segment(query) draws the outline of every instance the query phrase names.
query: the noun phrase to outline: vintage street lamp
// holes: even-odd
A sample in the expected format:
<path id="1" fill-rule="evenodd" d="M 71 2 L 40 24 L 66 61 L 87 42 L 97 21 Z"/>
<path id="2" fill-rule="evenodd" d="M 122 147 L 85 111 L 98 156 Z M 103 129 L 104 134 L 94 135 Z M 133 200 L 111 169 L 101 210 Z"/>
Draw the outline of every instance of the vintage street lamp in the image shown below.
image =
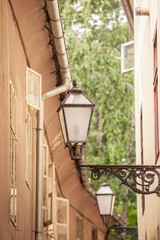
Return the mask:
<path id="1" fill-rule="evenodd" d="M 83 154 L 83 150 L 87 141 L 91 120 L 93 112 L 94 104 L 83 92 L 80 88 L 77 88 L 75 79 L 73 81 L 73 88 L 67 92 L 68 94 L 61 104 L 58 110 L 61 127 L 62 129 L 65 146 L 69 148 L 71 157 L 71 159 L 75 160 L 80 160 Z M 91 173 L 92 179 L 97 180 L 103 175 L 105 175 L 108 173 L 113 175 L 120 179 L 123 184 L 129 187 L 135 192 L 139 194 L 147 194 L 145 195 L 156 193 L 159 198 L 160 196 L 160 175 L 159 168 L 160 170 L 160 165 L 88 165 L 84 164 L 82 165 L 77 161 L 77 167 L 82 168 L 88 168 Z"/>
<path id="2" fill-rule="evenodd" d="M 102 218 L 103 222 L 105 225 L 108 224 L 109 220 L 109 217 L 112 215 L 114 206 L 115 198 L 115 196 L 109 184 L 105 181 L 104 180 L 104 184 L 103 182 L 98 190 L 97 189 L 96 196 L 97 202 L 99 210 L 100 215 Z M 106 220 L 107 218 L 107 222 Z"/>
<path id="3" fill-rule="evenodd" d="M 71 158 L 74 160 L 80 160 L 83 154 L 83 149 L 87 141 L 90 125 L 91 119 L 93 112 L 94 104 L 83 92 L 80 88 L 77 88 L 75 79 L 74 81 L 73 79 L 73 87 L 72 89 L 68 91 L 68 94 L 61 104 L 60 108 L 58 110 L 60 122 L 63 134 L 63 136 L 66 147 L 69 147 Z"/>
<path id="4" fill-rule="evenodd" d="M 134 240 L 138 239 L 137 236 L 137 227 L 135 226 L 125 226 L 115 225 L 109 226 L 110 217 L 112 216 L 113 212 L 114 204 L 115 200 L 115 196 L 109 184 L 104 179 L 104 183 L 102 183 L 100 187 L 97 191 L 96 194 L 97 203 L 99 210 L 100 215 L 102 218 L 103 222 L 107 228 L 108 229 L 114 229 L 119 234 L 125 232 L 131 236 L 134 236 Z"/>

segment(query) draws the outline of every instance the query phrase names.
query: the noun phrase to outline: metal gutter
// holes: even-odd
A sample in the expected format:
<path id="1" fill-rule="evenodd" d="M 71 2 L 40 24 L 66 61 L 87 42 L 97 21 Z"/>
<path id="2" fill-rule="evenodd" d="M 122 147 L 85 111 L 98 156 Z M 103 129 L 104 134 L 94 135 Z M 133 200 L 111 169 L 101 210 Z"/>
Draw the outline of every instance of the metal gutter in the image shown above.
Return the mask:
<path id="1" fill-rule="evenodd" d="M 134 38 L 134 16 L 131 5 L 130 4 L 129 0 L 121 0 L 122 5 L 126 15 L 130 29 L 132 35 Z"/>
<path id="2" fill-rule="evenodd" d="M 43 226 L 42 217 L 43 211 L 42 213 L 43 197 L 43 157 L 43 117 L 44 113 L 43 108 L 43 101 L 41 101 L 41 109 L 42 110 L 38 111 L 37 122 L 37 155 L 36 174 L 36 213 L 35 232 L 35 239 L 38 240 L 42 240 L 42 232 Z"/>
<path id="3" fill-rule="evenodd" d="M 44 101 L 45 99 L 49 98 L 64 92 L 68 90 L 70 88 L 72 80 L 71 74 L 68 57 L 65 41 L 62 22 L 60 15 L 59 5 L 57 0 L 47 0 L 47 6 L 50 20 L 51 24 L 55 47 L 59 65 L 61 77 L 63 83 L 59 86 L 52 89 L 42 94 L 41 109 L 38 113 L 37 120 L 37 164 L 36 183 L 37 187 L 36 188 L 36 212 L 35 235 L 35 239 L 38 240 L 42 240 L 43 220 L 42 216 L 43 216 L 42 208 L 43 200 L 43 183 L 42 185 L 43 177 L 43 134 L 44 128 L 43 124 L 44 120 L 44 107 L 43 109 Z"/>
<path id="4" fill-rule="evenodd" d="M 54 91 L 56 92 L 55 96 L 56 95 L 66 91 L 67 89 L 71 87 L 71 83 L 72 83 L 71 79 L 72 79 L 70 68 L 68 55 L 65 41 L 63 27 L 62 21 L 60 13 L 59 1 L 57 0 L 47 0 L 47 6 L 50 22 L 53 35 L 54 43 L 58 60 L 60 70 L 61 78 L 63 82 L 64 83 L 60 86 L 55 88 L 48 92 L 43 94 L 43 99 L 45 99 L 54 96 Z"/>
<path id="5" fill-rule="evenodd" d="M 90 184 L 88 173 L 88 168 L 86 167 L 82 168 L 79 168 L 80 173 L 81 177 L 82 183 L 84 187 L 92 196 L 93 197 L 95 198 L 95 195 L 96 191 L 95 190 Z M 85 165 L 86 163 L 85 155 L 84 154 L 80 160 L 78 160 L 78 164 L 81 165 Z"/>

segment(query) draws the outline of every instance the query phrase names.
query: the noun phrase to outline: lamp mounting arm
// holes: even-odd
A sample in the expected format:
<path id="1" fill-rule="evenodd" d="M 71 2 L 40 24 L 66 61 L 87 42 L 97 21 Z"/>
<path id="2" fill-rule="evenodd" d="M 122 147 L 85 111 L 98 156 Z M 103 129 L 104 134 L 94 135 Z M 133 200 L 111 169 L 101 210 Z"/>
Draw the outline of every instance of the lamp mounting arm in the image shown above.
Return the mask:
<path id="1" fill-rule="evenodd" d="M 98 180 L 103 175 L 111 174 L 115 176 L 120 179 L 121 183 L 127 186 L 133 190 L 135 192 L 139 194 L 151 194 L 156 193 L 159 198 L 160 196 L 160 172 L 157 170 L 160 169 L 160 165 L 81 165 L 77 164 L 80 168 L 87 167 L 91 173 L 91 178 L 94 180 Z"/>
<path id="2" fill-rule="evenodd" d="M 107 228 L 108 230 L 112 230 L 112 229 L 116 231 L 118 235 L 119 234 L 124 233 L 124 232 L 128 234 L 132 237 L 132 239 L 138 240 L 138 230 L 137 226 L 129 226 L 115 225 L 111 225 L 109 224 L 110 220 L 110 216 L 109 215 L 107 216 L 101 216 L 102 218 L 103 223 Z"/>

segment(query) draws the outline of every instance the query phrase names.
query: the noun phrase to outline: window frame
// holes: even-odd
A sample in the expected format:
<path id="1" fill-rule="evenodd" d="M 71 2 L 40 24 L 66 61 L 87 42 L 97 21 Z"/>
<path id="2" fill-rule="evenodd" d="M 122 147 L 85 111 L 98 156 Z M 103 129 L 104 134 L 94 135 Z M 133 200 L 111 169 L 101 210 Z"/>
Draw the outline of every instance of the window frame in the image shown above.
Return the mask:
<path id="1" fill-rule="evenodd" d="M 17 123 L 17 98 L 16 93 L 12 82 L 10 79 L 10 220 L 12 224 L 16 229 L 17 225 L 17 182 L 18 178 L 17 180 L 18 173 L 17 175 L 18 167 L 18 150 Z"/>
<path id="2" fill-rule="evenodd" d="M 92 227 L 92 240 L 97 240 L 98 238 L 98 233 L 96 228 L 94 227 Z"/>
<path id="3" fill-rule="evenodd" d="M 134 45 L 134 41 L 132 41 L 122 44 L 121 45 L 121 74 L 124 74 L 129 72 L 134 71 L 134 67 L 133 67 L 126 69 L 125 68 L 125 47 L 127 47 L 133 45 Z"/>
<path id="4" fill-rule="evenodd" d="M 84 238 L 84 225 L 83 218 L 81 216 L 77 215 L 76 214 L 76 240 L 83 240 Z M 81 230 L 80 233 L 81 231 L 81 236 L 78 236 L 78 221 L 77 220 L 80 220 L 82 224 L 81 225 Z"/>
<path id="5" fill-rule="evenodd" d="M 26 106 L 26 113 L 25 122 L 25 126 L 26 132 L 25 130 L 26 136 L 26 169 L 25 178 L 26 184 L 29 189 L 30 190 L 31 190 L 32 176 L 32 121 L 31 110 L 29 106 L 27 104 Z M 29 130 L 29 134 L 28 132 Z"/>
<path id="6" fill-rule="evenodd" d="M 55 207 L 56 211 L 55 215 L 56 217 L 56 238 L 54 238 L 58 240 L 58 227 L 62 227 L 62 228 L 66 229 L 66 240 L 69 240 L 69 200 L 64 198 L 56 197 L 55 200 L 56 200 L 55 203 L 56 209 Z M 58 206 L 57 202 L 59 201 L 64 202 L 66 205 L 66 223 L 62 223 L 58 222 L 58 219 L 57 212 L 58 209 L 57 204 Z"/>
<path id="7" fill-rule="evenodd" d="M 49 168 L 54 166 L 52 165 L 54 164 L 49 163 L 49 147 L 47 141 L 47 140 L 44 135 L 43 148 L 43 208 L 43 223 L 45 228 L 53 223 L 52 219 L 53 219 L 52 215 L 53 203 L 53 194 L 52 183 L 53 185 L 52 177 L 49 176 Z M 48 217 L 45 219 L 46 215 Z M 45 148 L 45 152 L 44 150 Z"/>
<path id="8" fill-rule="evenodd" d="M 40 110 L 41 102 L 42 84 L 42 75 L 38 73 L 32 69 L 28 67 L 26 67 L 26 103 L 30 106 L 38 110 Z M 39 78 L 37 82 L 39 83 L 37 83 L 39 87 L 39 96 L 38 105 L 34 104 L 33 101 L 30 101 L 29 85 L 29 72 L 30 72 L 35 75 L 35 76 Z"/>

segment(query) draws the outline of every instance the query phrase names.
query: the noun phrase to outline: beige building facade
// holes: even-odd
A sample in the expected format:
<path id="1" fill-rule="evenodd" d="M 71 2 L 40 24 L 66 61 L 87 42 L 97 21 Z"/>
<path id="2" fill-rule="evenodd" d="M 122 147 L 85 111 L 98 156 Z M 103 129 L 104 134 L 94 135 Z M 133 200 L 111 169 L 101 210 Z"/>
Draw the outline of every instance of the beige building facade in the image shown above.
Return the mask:
<path id="1" fill-rule="evenodd" d="M 0 198 L 0 239 L 3 240 L 36 240 L 105 240 L 106 229 L 100 217 L 95 197 L 95 190 L 89 185 L 87 171 L 83 174 L 76 169 L 74 161 L 70 159 L 69 152 L 64 146 L 59 122 L 57 114 L 57 110 L 72 81 L 68 57 L 66 51 L 63 33 L 62 23 L 57 17 L 59 6 L 57 1 L 14 0 L 0 0 L 0 7 L 0 119 L 0 187 L 1 191 Z M 43 140 L 40 151 L 41 154 L 38 153 L 38 132 L 42 130 L 37 122 L 41 106 L 41 99 L 44 92 L 48 92 L 53 89 L 57 89 L 57 85 L 61 91 L 56 90 L 58 94 L 45 100 L 44 105 Z M 38 183 L 39 169 L 40 162 L 39 155 L 43 155 L 43 167 L 41 183 Z M 39 189 L 42 189 L 42 197 L 40 200 L 40 193 Z M 55 34 L 60 34 L 56 38 Z M 54 19 L 51 19 L 51 13 Z"/>
<path id="2" fill-rule="evenodd" d="M 134 20 L 133 34 L 134 36 L 134 48 L 135 64 L 134 68 L 135 80 L 135 115 L 136 137 L 136 163 L 140 165 L 146 164 L 147 165 L 159 165 L 160 161 L 159 151 L 160 121 L 160 91 L 159 78 L 160 70 L 159 66 L 160 60 L 160 4 L 160 0 L 143 0 L 127 1 L 123 0 L 123 5 L 125 4 L 131 6 L 132 12 L 128 8 L 124 8 L 129 24 L 129 12 Z M 155 193 L 150 195 L 137 195 L 138 223 L 138 240 L 156 240 L 160 239 L 160 199 Z"/>
<path id="3" fill-rule="evenodd" d="M 159 43 L 160 35 L 160 1 L 141 1 L 141 3 L 135 0 L 135 7 L 147 8 L 149 16 L 135 16 L 134 38 L 135 46 L 135 95 L 136 117 L 136 154 L 137 164 L 144 164 L 159 165 L 159 119 L 160 113 L 159 109 L 160 103 L 159 92 L 160 92 L 158 75 L 159 77 L 160 47 Z M 137 196 L 138 215 L 139 239 L 147 239 L 156 240 L 160 239 L 160 207 L 159 209 L 160 201 L 156 194 L 145 196 Z"/>

